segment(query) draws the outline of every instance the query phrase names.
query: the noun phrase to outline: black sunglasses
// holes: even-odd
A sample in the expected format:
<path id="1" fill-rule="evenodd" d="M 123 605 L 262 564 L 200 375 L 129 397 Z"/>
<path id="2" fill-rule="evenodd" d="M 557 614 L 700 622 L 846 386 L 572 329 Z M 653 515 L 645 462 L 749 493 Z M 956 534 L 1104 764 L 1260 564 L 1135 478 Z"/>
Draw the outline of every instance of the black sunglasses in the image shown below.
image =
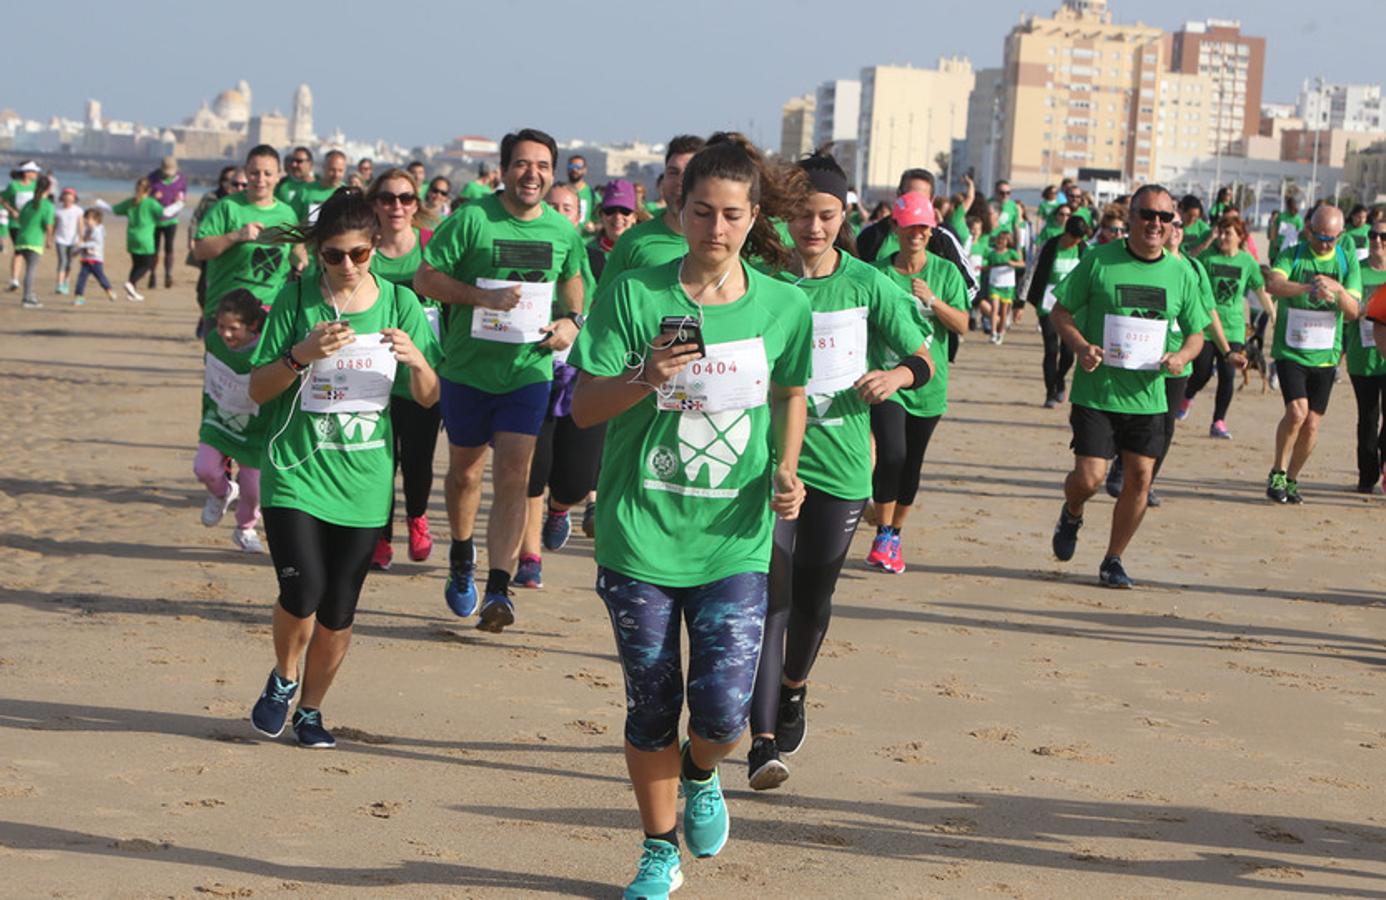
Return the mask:
<path id="1" fill-rule="evenodd" d="M 1369 233 L 1368 238 L 1386 242 L 1386 231 L 1374 231 Z"/>
<path id="2" fill-rule="evenodd" d="M 447 190 L 434 187 L 429 187 L 428 194 L 430 195 L 447 196 L 448 192 Z"/>
<path id="3" fill-rule="evenodd" d="M 601 211 L 603 215 L 612 215 L 616 214 L 625 215 L 629 215 L 633 214 L 633 210 L 628 208 L 616 206 L 614 207 L 603 207 Z"/>
<path id="4" fill-rule="evenodd" d="M 418 200 L 418 196 L 411 192 L 396 193 L 382 191 L 375 196 L 375 200 L 382 205 L 389 206 L 393 205 L 397 203 L 402 206 L 407 206 L 414 205 Z"/>
<path id="5" fill-rule="evenodd" d="M 346 251 L 336 248 L 327 247 L 321 248 L 320 252 L 323 262 L 329 265 L 339 265 L 349 256 L 352 262 L 357 265 L 364 264 L 370 257 L 372 249 L 370 246 L 362 246 Z"/>
<path id="6" fill-rule="evenodd" d="M 1172 223 L 1175 219 L 1175 213 L 1171 211 L 1161 211 L 1149 208 L 1141 208 L 1135 211 L 1139 217 L 1144 221 L 1153 221 L 1157 219 L 1164 224 Z"/>
<path id="7" fill-rule="evenodd" d="M 310 158 L 302 157 L 291 157 L 289 162 L 296 164 L 303 164 L 312 162 Z"/>

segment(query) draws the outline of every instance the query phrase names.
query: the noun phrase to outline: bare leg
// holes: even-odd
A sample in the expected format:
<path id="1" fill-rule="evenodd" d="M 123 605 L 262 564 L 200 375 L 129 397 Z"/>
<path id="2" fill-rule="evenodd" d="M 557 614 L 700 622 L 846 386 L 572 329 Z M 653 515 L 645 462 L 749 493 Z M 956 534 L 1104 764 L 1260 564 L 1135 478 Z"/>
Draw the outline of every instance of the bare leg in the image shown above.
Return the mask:
<path id="1" fill-rule="evenodd" d="M 526 505 L 526 523 L 520 550 L 520 557 L 540 557 L 542 553 L 542 531 L 545 512 L 544 507 L 544 497 L 537 497 L 527 498 Z"/>
<path id="2" fill-rule="evenodd" d="M 311 616 L 301 619 L 287 612 L 277 601 L 273 609 L 272 629 L 276 656 L 276 670 L 282 679 L 292 682 L 298 681 L 298 672 L 300 660 L 312 636 L 315 623 L 315 618 Z"/>
<path id="3" fill-rule="evenodd" d="M 1094 495 L 1105 478 L 1107 460 L 1097 457 L 1075 456 L 1075 466 L 1065 480 L 1064 489 L 1067 510 L 1070 516 L 1081 518 L 1085 504 Z"/>
<path id="4" fill-rule="evenodd" d="M 626 741 L 625 756 L 628 770 L 633 786 L 645 834 L 663 834 L 677 827 L 677 794 L 681 761 L 678 747 L 674 744 L 654 752 L 641 751 Z"/>
<path id="5" fill-rule="evenodd" d="M 1322 416 L 1317 413 L 1310 411 L 1300 429 L 1294 444 L 1287 472 L 1287 478 L 1297 481 L 1299 474 L 1315 448 Z"/>
<path id="6" fill-rule="evenodd" d="M 488 447 L 463 447 L 449 445 L 449 467 L 445 480 L 445 495 L 452 540 L 465 540 L 472 537 L 480 501 L 482 479 Z"/>
<path id="7" fill-rule="evenodd" d="M 306 656 L 300 705 L 313 709 L 319 708 L 333 681 L 350 644 L 352 633 L 351 626 L 335 631 L 318 624 L 314 631 Z"/>
<path id="8" fill-rule="evenodd" d="M 1307 399 L 1295 399 L 1286 404 L 1284 413 L 1277 427 L 1275 439 L 1275 453 L 1274 468 L 1278 470 L 1287 470 L 1293 448 L 1297 443 L 1300 431 L 1309 414 Z"/>
<path id="9" fill-rule="evenodd" d="M 1121 556 L 1140 525 L 1146 510 L 1148 494 L 1153 480 L 1154 458 L 1133 453 L 1122 451 L 1122 457 L 1124 470 L 1122 491 L 1117 500 L 1113 515 L 1109 545 L 1107 551 L 1108 556 Z"/>
<path id="10" fill-rule="evenodd" d="M 495 434 L 495 453 L 493 457 L 492 470 L 494 493 L 487 536 L 488 567 L 513 572 L 516 566 L 525 528 L 528 479 L 536 440 L 535 436 L 504 432 Z"/>
<path id="11" fill-rule="evenodd" d="M 907 505 L 896 503 L 892 503 L 888 505 L 892 507 L 889 520 L 893 528 L 897 530 L 902 529 L 912 509 L 912 505 Z"/>

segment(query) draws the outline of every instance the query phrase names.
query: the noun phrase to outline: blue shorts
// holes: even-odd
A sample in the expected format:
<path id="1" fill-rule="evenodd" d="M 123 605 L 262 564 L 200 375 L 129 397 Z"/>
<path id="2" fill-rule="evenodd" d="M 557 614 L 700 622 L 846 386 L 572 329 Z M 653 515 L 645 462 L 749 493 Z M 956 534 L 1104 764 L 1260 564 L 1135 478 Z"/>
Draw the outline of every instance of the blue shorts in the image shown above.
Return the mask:
<path id="1" fill-rule="evenodd" d="M 547 381 L 534 383 L 504 394 L 493 394 L 440 377 L 440 408 L 450 444 L 459 447 L 479 447 L 490 443 L 496 433 L 503 432 L 537 436 L 544 422 L 551 391 L 551 383 Z"/>
<path id="2" fill-rule="evenodd" d="M 622 666 L 627 699 L 626 740 L 640 751 L 655 752 L 675 743 L 685 695 L 680 652 L 681 619 L 686 623 L 689 645 L 687 692 L 690 732 L 713 744 L 735 741 L 746 727 L 762 642 L 767 608 L 768 575 L 761 573 L 741 573 L 698 587 L 666 588 L 646 583 L 605 568 L 598 568 L 597 591 L 608 609 Z"/>

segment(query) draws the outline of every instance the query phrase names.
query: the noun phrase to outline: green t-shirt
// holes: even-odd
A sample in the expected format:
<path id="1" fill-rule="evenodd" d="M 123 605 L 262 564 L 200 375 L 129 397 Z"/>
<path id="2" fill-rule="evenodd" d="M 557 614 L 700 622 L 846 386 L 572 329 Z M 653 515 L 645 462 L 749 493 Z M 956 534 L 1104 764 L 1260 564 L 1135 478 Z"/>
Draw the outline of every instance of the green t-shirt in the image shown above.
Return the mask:
<path id="1" fill-rule="evenodd" d="M 948 220 L 948 227 L 960 241 L 967 239 L 969 233 L 966 220 L 966 209 L 960 206 L 955 208 L 950 212 Z"/>
<path id="2" fill-rule="evenodd" d="M 598 488 L 602 501 L 597 506 L 597 564 L 622 574 L 661 586 L 686 587 L 708 584 L 742 572 L 768 573 L 774 517 L 770 507 L 773 465 L 769 387 L 765 404 L 713 413 L 660 411 L 652 393 L 609 422 Z M 803 387 L 810 379 L 812 326 L 809 302 L 802 291 L 745 265 L 747 292 L 732 304 L 700 307 L 689 299 L 678 280 L 678 260 L 657 267 L 634 270 L 608 287 L 575 344 L 569 363 L 596 377 L 630 377 L 629 353 L 644 354 L 660 337 L 660 321 L 666 316 L 702 317 L 702 335 L 707 346 L 760 338 L 772 383 L 785 387 Z"/>
<path id="3" fill-rule="evenodd" d="M 1017 204 L 1012 200 L 1007 199 L 999 204 L 999 213 L 997 219 L 996 231 L 1006 232 L 1014 230 L 1018 222 L 1019 213 Z"/>
<path id="4" fill-rule="evenodd" d="M 290 253 L 288 245 L 241 242 L 232 245 L 219 256 L 207 262 L 207 314 L 211 316 L 219 299 L 234 288 L 248 289 L 264 304 L 271 304 L 287 280 L 290 266 Z M 266 228 L 295 225 L 300 221 L 289 206 L 277 200 L 264 207 L 256 206 L 242 193 L 227 195 L 216 203 L 201 220 L 196 237 L 201 238 L 230 234 L 252 222 L 259 222 Z"/>
<path id="5" fill-rule="evenodd" d="M 1204 330 L 1205 335 L 1211 332 L 1212 315 L 1215 304 L 1212 284 L 1206 269 L 1199 261 L 1190 257 L 1180 256 L 1193 269 L 1198 282 L 1200 292 L 1199 297 L 1202 309 L 1206 316 L 1207 325 Z M 1184 343 L 1185 336 L 1178 319 L 1170 321 L 1166 337 L 1165 351 L 1171 353 L 1179 351 Z M 1190 359 L 1178 375 L 1171 375 L 1162 368 L 1160 373 L 1167 378 L 1186 378 L 1192 375 L 1194 360 Z"/>
<path id="6" fill-rule="evenodd" d="M 296 202 L 308 181 L 286 176 L 279 181 L 275 188 L 274 194 L 277 199 L 293 208 Z"/>
<path id="7" fill-rule="evenodd" d="M 1057 288 L 1063 281 L 1077 266 L 1084 252 L 1084 245 L 1080 242 L 1068 248 L 1055 244 L 1055 257 L 1046 282 L 1047 291 L 1054 294 L 1055 299 L 1050 302 L 1050 308 L 1046 310 L 1043 300 L 1036 310 L 1037 315 L 1043 317 L 1048 316 L 1052 310 L 1053 303 L 1057 302 Z"/>
<path id="8" fill-rule="evenodd" d="M 580 274 L 587 253 L 578 232 L 568 220 L 544 203 L 539 216 L 529 221 L 513 218 L 497 195 L 466 204 L 442 223 L 423 252 L 424 261 L 443 274 L 472 286 L 480 279 L 557 283 Z M 451 311 L 445 337 L 445 359 L 438 373 L 444 378 L 493 394 L 507 393 L 531 384 L 553 380 L 553 352 L 534 343 L 517 344 L 478 339 L 471 335 L 475 307 L 457 304 Z"/>
<path id="9" fill-rule="evenodd" d="M 873 263 L 878 263 L 889 259 L 899 252 L 900 246 L 897 232 L 892 223 L 888 232 L 881 245 L 878 249 Z"/>
<path id="10" fill-rule="evenodd" d="M 419 229 L 414 228 L 415 243 L 412 249 L 400 257 L 391 258 L 384 255 L 378 247 L 373 255 L 370 266 L 371 272 L 399 286 L 413 290 L 414 277 L 422 262 L 422 241 Z M 416 295 L 430 326 L 441 343 L 443 320 L 443 311 L 439 302 Z M 408 367 L 398 368 L 392 394 L 407 399 L 412 399 Z"/>
<path id="11" fill-rule="evenodd" d="M 1337 365 L 1341 356 L 1342 314 L 1335 299 L 1315 300 L 1308 293 L 1299 296 L 1276 298 L 1277 314 L 1272 354 L 1274 358 L 1287 360 L 1311 367 L 1328 367 Z M 1317 258 L 1308 242 L 1304 241 L 1287 248 L 1276 257 L 1272 268 L 1286 276 L 1291 283 L 1306 284 L 1317 274 L 1324 274 L 1339 281 L 1348 292 L 1360 301 L 1362 297 L 1362 283 L 1359 264 L 1351 247 L 1345 247 L 1341 240 L 1327 256 Z M 1313 349 L 1291 347 L 1288 331 L 1291 317 L 1313 316 L 1331 311 L 1335 316 L 1333 346 Z"/>
<path id="12" fill-rule="evenodd" d="M 1038 216 L 1042 222 L 1049 223 L 1057 210 L 1066 201 L 1056 200 L 1041 200 L 1038 206 Z"/>
<path id="13" fill-rule="evenodd" d="M 1057 289 L 1058 302 L 1067 309 L 1087 342 L 1103 347 L 1106 316 L 1117 315 L 1177 322 L 1183 335 L 1199 332 L 1211 321 L 1204 305 L 1207 298 L 1193 266 L 1182 259 L 1166 254 L 1152 263 L 1132 255 L 1123 239 L 1091 248 Z M 1104 411 L 1128 414 L 1165 414 L 1167 407 L 1162 370 L 1127 370 L 1104 363 L 1091 372 L 1075 367 L 1071 399 L 1074 404 Z"/>
<path id="14" fill-rule="evenodd" d="M 156 253 L 155 231 L 163 217 L 164 207 L 151 196 L 147 196 L 137 205 L 133 197 L 116 204 L 112 209 L 115 214 L 128 217 L 126 244 L 128 252 L 133 255 L 150 255 Z"/>
<path id="15" fill-rule="evenodd" d="M 488 184 L 474 180 L 468 182 L 464 187 L 461 195 L 464 202 L 482 199 L 495 193 L 494 189 Z"/>
<path id="16" fill-rule="evenodd" d="M 625 271 L 659 265 L 685 255 L 688 249 L 686 239 L 668 227 L 661 212 L 652 219 L 632 226 L 618 238 L 606 262 L 598 282 L 599 291 L 611 284 Z"/>
<path id="17" fill-rule="evenodd" d="M 1019 270 L 1007 264 L 1013 261 L 1021 261 L 1022 257 L 1018 250 L 1012 249 L 1001 251 L 992 249 L 987 251 L 984 258 L 984 262 L 987 268 L 989 295 L 1005 300 L 1013 300 L 1015 295 L 1015 279 L 1018 278 Z M 1013 273 L 1011 285 L 1001 286 L 994 284 L 997 279 L 992 278 L 992 271 L 1003 267 L 1009 269 Z"/>
<path id="18" fill-rule="evenodd" d="M 20 210 L 18 220 L 13 227 L 17 227 L 18 233 L 14 243 L 16 250 L 30 250 L 41 254 L 45 248 L 47 230 L 53 226 L 55 219 L 55 208 L 52 199 L 45 197 L 40 201 L 29 200 Z"/>
<path id="19" fill-rule="evenodd" d="M 579 223 L 600 220 L 600 214 L 594 191 L 590 184 L 585 182 L 579 187 L 573 188 L 578 197 L 579 209 Z"/>
<path id="20" fill-rule="evenodd" d="M 202 416 L 198 439 L 244 466 L 257 469 L 261 467 L 265 434 L 265 417 L 259 413 L 222 409 L 206 391 L 205 379 L 202 403 Z M 226 345 L 215 328 L 211 328 L 205 342 L 206 353 L 238 375 L 246 375 L 252 372 L 256 343 L 240 350 L 234 350 Z"/>
<path id="21" fill-rule="evenodd" d="M 1279 212 L 1272 217 L 1268 231 L 1269 243 L 1269 259 L 1273 262 L 1279 257 L 1282 247 L 1288 247 L 1298 243 L 1305 226 L 1304 219 L 1298 214 L 1290 214 Z"/>
<path id="22" fill-rule="evenodd" d="M 1091 228 L 1095 227 L 1094 210 L 1088 206 L 1080 206 L 1076 208 L 1072 208 L 1072 214 L 1084 220 Z"/>
<path id="23" fill-rule="evenodd" d="M 1199 258 L 1211 281 L 1215 305 L 1227 340 L 1231 343 L 1245 343 L 1247 319 L 1245 305 L 1245 296 L 1248 290 L 1260 290 L 1264 288 L 1264 280 L 1258 263 L 1248 251 L 1242 250 L 1231 258 L 1211 248 Z M 1211 339 L 1211 330 L 1204 333 Z"/>
<path id="24" fill-rule="evenodd" d="M 311 223 L 316 221 L 317 211 L 324 202 L 345 185 L 326 186 L 315 180 L 310 182 L 303 182 L 296 191 L 294 199 L 290 205 L 294 212 L 299 223 Z"/>
<path id="25" fill-rule="evenodd" d="M 1355 250 L 1359 263 L 1365 261 L 1369 253 L 1369 237 L 1371 226 L 1366 223 L 1355 228 L 1350 228 L 1345 231 L 1345 239 L 1350 239 Z"/>
<path id="26" fill-rule="evenodd" d="M 939 302 L 963 311 L 970 309 L 966 285 L 957 267 L 950 262 L 934 254 L 927 254 L 923 271 L 910 275 L 902 274 L 894 265 L 896 255 L 877 259 L 875 266 L 914 300 L 915 322 L 930 339 L 930 354 L 935 367 L 934 374 L 928 383 L 918 389 L 897 391 L 887 402 L 899 403 L 912 415 L 919 417 L 942 416 L 947 410 L 947 391 L 949 376 L 947 329 L 913 295 L 910 284 L 915 279 L 923 280 L 932 290 Z M 874 345 L 871 368 L 893 368 L 900 359 L 879 345 Z"/>
<path id="27" fill-rule="evenodd" d="M 922 327 L 914 312 L 915 300 L 873 266 L 841 252 L 837 269 L 826 277 L 802 280 L 787 271 L 776 276 L 806 292 L 815 318 L 814 347 L 824 338 L 817 327 L 820 314 L 859 310 L 866 319 L 868 344 L 882 344 L 881 358 L 888 352 L 899 358 L 911 355 L 929 340 L 930 329 Z M 871 494 L 870 408 L 850 386 L 834 393 L 809 393 L 807 397 L 808 417 L 798 474 L 805 484 L 840 499 L 864 499 Z"/>
<path id="28" fill-rule="evenodd" d="M 377 412 L 311 413 L 301 410 L 296 383 L 261 408 L 267 438 L 261 479 L 261 506 L 298 509 L 330 524 L 368 529 L 384 525 L 389 515 L 394 473 L 393 434 L 389 407 Z M 276 361 L 285 350 L 304 338 L 317 323 L 335 319 L 333 308 L 324 300 L 318 278 L 310 278 L 285 286 L 273 306 L 251 364 L 258 367 Z M 369 309 L 341 316 L 360 335 L 374 334 L 387 327 L 402 328 L 430 361 L 438 359 L 440 350 L 414 293 L 379 277 L 379 296 Z"/>
<path id="29" fill-rule="evenodd" d="M 36 189 L 36 180 L 28 183 L 12 179 L 0 194 L 10 206 L 20 213 L 34 196 Z M 13 228 L 17 227 L 17 223 L 12 221 L 9 226 Z"/>
<path id="30" fill-rule="evenodd" d="M 1366 306 L 1373 293 L 1386 282 L 1386 270 L 1378 270 L 1362 264 L 1360 271 L 1363 290 L 1359 320 L 1344 323 L 1342 338 L 1347 360 L 1347 370 L 1350 375 L 1371 376 L 1386 374 L 1386 359 L 1377 351 L 1372 333 L 1373 326 L 1366 318 Z M 1365 346 L 1362 339 L 1364 327 L 1366 336 Z"/>
<path id="31" fill-rule="evenodd" d="M 1184 232 L 1185 236 L 1180 246 L 1181 253 L 1187 256 L 1196 248 L 1206 240 L 1212 230 L 1210 225 L 1206 219 L 1201 217 L 1196 221 L 1185 227 Z"/>

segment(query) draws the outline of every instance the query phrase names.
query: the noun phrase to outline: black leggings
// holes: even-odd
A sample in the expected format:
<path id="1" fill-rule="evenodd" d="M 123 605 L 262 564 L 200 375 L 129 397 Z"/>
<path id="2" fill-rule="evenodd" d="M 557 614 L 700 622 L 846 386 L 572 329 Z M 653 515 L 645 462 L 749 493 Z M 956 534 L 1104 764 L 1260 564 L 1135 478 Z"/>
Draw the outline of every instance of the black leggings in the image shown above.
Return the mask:
<path id="1" fill-rule="evenodd" d="M 931 438 L 941 416 L 919 417 L 910 414 L 899 404 L 888 401 L 870 407 L 871 430 L 877 444 L 877 456 L 873 479 L 873 500 L 877 503 L 895 502 L 910 507 L 916 498 L 920 482 L 923 461 Z"/>
<path id="2" fill-rule="evenodd" d="M 390 412 L 394 434 L 395 461 L 402 474 L 406 515 L 412 519 L 426 514 L 433 481 L 433 463 L 441 422 L 441 411 L 439 405 L 426 408 L 409 398 L 392 395 Z M 391 514 L 382 535 L 386 541 L 392 540 L 395 504 L 392 490 Z"/>
<path id="3" fill-rule="evenodd" d="M 582 502 L 595 486 L 604 444 L 605 424 L 580 429 L 570 415 L 559 417 L 547 416 L 536 441 L 527 494 L 529 498 L 542 497 L 547 487 L 555 504 L 570 507 Z"/>
<path id="4" fill-rule="evenodd" d="M 1049 315 L 1038 316 L 1041 330 L 1044 349 L 1043 353 L 1042 368 L 1047 397 L 1056 399 L 1065 392 L 1066 377 L 1072 368 L 1075 358 L 1071 349 L 1061 340 L 1056 327 L 1051 323 Z"/>
<path id="5" fill-rule="evenodd" d="M 156 258 L 156 254 L 138 254 L 130 253 L 132 266 L 128 280 L 130 284 L 137 286 L 140 279 L 154 271 Z"/>
<path id="6" fill-rule="evenodd" d="M 155 228 L 154 248 L 155 252 L 154 256 L 158 256 L 160 243 L 164 245 L 163 251 L 164 257 L 164 266 L 166 277 L 171 278 L 174 266 L 176 224 Z M 156 266 L 155 262 L 151 260 L 151 276 Z"/>
<path id="7" fill-rule="evenodd" d="M 1191 400 L 1207 385 L 1216 369 L 1218 381 L 1212 422 L 1225 420 L 1235 389 L 1235 370 L 1229 359 L 1216 348 L 1211 340 L 1206 340 L 1198 357 L 1194 360 L 1192 374 L 1188 381 L 1185 398 Z M 1243 349 L 1244 344 L 1229 342 L 1230 350 L 1239 351 Z"/>
<path id="8" fill-rule="evenodd" d="M 1357 462 L 1359 473 L 1359 484 L 1364 487 L 1372 485 L 1382 477 L 1382 465 L 1386 460 L 1386 429 L 1381 421 L 1386 399 L 1386 375 L 1365 376 L 1351 375 L 1350 379 L 1355 393 L 1358 413 L 1357 422 Z"/>
<path id="9" fill-rule="evenodd" d="M 280 507 L 262 509 L 264 527 L 279 585 L 279 605 L 292 616 L 303 620 L 316 615 L 318 623 L 329 630 L 338 631 L 352 626 L 361 589 L 369 567 L 372 552 L 380 532 L 379 528 L 357 528 L 330 524 L 300 510 Z"/>
<path id="10" fill-rule="evenodd" d="M 1176 427 L 1176 416 L 1180 403 L 1185 395 L 1186 388 L 1189 378 L 1185 377 L 1172 378 L 1167 376 L 1164 380 L 1167 403 L 1167 410 L 1165 414 L 1165 435 L 1162 453 L 1156 461 L 1152 478 L 1158 475 L 1171 447 Z"/>
<path id="11" fill-rule="evenodd" d="M 797 520 L 778 520 L 775 526 L 763 642 L 752 699 L 751 734 L 774 734 L 782 677 L 795 682 L 807 680 L 829 626 L 833 593 L 866 501 L 844 500 L 809 487 Z"/>

